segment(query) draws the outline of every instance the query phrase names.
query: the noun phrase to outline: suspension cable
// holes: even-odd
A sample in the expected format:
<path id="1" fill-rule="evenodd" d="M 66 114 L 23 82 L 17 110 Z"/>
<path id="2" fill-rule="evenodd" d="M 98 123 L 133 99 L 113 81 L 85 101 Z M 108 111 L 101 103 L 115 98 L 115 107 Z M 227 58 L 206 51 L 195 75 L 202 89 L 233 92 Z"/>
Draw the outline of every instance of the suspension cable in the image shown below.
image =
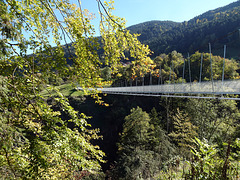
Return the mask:
<path id="1" fill-rule="evenodd" d="M 226 50 L 226 45 L 224 45 L 224 53 L 223 66 L 222 79 L 222 87 L 223 89 L 224 81 L 224 76 L 225 64 Z"/>
<path id="2" fill-rule="evenodd" d="M 212 63 L 211 50 L 211 45 L 209 42 L 209 47 L 210 59 L 211 73 L 212 89 L 213 94 L 214 92 L 214 87 L 213 76 Z"/>

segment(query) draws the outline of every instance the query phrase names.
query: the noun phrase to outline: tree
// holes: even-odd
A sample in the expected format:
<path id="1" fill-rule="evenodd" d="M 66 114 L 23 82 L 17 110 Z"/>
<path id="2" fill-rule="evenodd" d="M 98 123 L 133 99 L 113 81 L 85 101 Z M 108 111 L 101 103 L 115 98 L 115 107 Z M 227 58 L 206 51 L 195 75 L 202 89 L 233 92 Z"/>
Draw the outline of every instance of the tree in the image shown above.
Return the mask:
<path id="1" fill-rule="evenodd" d="M 149 125 L 150 120 L 149 115 L 145 112 L 143 112 L 141 108 L 137 107 L 136 110 L 134 107 L 131 111 L 131 114 L 125 117 L 125 121 L 123 126 L 123 130 L 120 141 L 118 145 L 119 153 L 119 160 L 117 166 L 118 172 L 122 178 L 131 179 L 142 178 L 146 178 L 150 177 L 151 173 L 150 165 L 153 158 L 153 152 L 150 151 L 148 147 L 149 137 L 148 130 L 149 132 L 150 124 Z"/>
<path id="2" fill-rule="evenodd" d="M 102 70 L 102 74 L 101 75 L 104 80 L 109 81 L 111 78 L 111 69 L 108 67 L 104 67 Z"/>
<path id="3" fill-rule="evenodd" d="M 94 87 L 101 83 L 101 61 L 97 51 L 100 47 L 99 40 L 94 36 L 95 30 L 91 23 L 92 15 L 81 7 L 80 0 L 78 5 L 72 4 L 67 0 L 26 0 L 22 1 L 12 0 L 7 1 L 3 0 L 0 3 L 0 31 L 2 35 L 0 41 L 0 157 L 0 176 L 9 179 L 19 178 L 24 179 L 72 179 L 84 176 L 88 174 L 97 174 L 101 171 L 100 162 L 104 162 L 103 158 L 104 154 L 97 146 L 92 144 L 92 140 L 99 138 L 98 129 L 91 129 L 87 121 L 88 117 L 74 110 L 69 104 L 68 99 L 61 94 L 56 87 L 47 84 L 47 79 L 51 76 L 64 79 L 76 80 L 81 87 Z M 140 62 L 144 61 L 150 52 L 148 47 L 140 44 L 136 35 L 131 35 L 125 28 L 125 23 L 122 19 L 112 15 L 113 1 L 103 4 L 100 0 L 96 0 L 100 11 L 101 23 L 100 21 L 102 39 L 101 46 L 104 50 L 105 62 L 116 74 L 121 58 L 125 58 L 123 51 L 128 50 L 133 58 Z M 51 103 L 40 94 L 43 88 L 48 88 Z M 61 114 L 67 114 L 68 119 L 63 120 Z M 74 50 L 69 46 L 68 42 L 72 43 Z M 70 122 L 75 125 L 71 128 L 69 126 Z M 58 96 L 51 96 L 56 91 Z M 67 45 L 62 46 L 63 42 Z"/>
<path id="4" fill-rule="evenodd" d="M 154 59 L 155 64 L 156 62 L 156 67 L 159 68 L 161 67 L 161 77 L 163 82 L 169 81 L 175 81 L 180 77 L 182 77 L 182 74 L 179 73 L 182 72 L 182 67 L 184 63 L 184 59 L 182 54 L 175 51 L 173 51 L 167 55 L 165 54 L 161 54 Z M 160 70 L 159 71 L 160 73 Z"/>
<path id="5" fill-rule="evenodd" d="M 210 142 L 216 142 L 220 141 L 219 143 L 225 142 L 233 136 L 233 134 L 238 126 L 240 116 L 239 111 L 234 100 L 219 100 L 211 99 L 213 100 L 207 99 L 189 99 L 186 105 L 186 110 L 193 124 L 198 127 L 197 132 L 201 140 L 205 138 Z"/>
<path id="6" fill-rule="evenodd" d="M 151 120 L 150 123 L 155 126 L 160 125 L 160 118 L 158 113 L 155 107 L 154 107 L 149 114 Z"/>
<path id="7" fill-rule="evenodd" d="M 115 179 L 142 179 L 152 178 L 158 173 L 165 163 L 173 153 L 173 147 L 170 142 L 168 136 L 167 138 L 166 132 L 161 129 L 160 125 L 156 125 L 152 124 L 148 113 L 144 112 L 141 108 L 137 107 L 136 110 L 134 107 L 131 111 L 131 114 L 125 117 L 125 121 L 123 125 L 123 131 L 120 137 L 120 141 L 118 144 L 118 153 L 119 157 L 112 172 L 112 177 Z"/>
<path id="8" fill-rule="evenodd" d="M 173 138 L 173 140 L 177 143 L 181 150 L 182 155 L 186 154 L 186 151 L 188 154 L 191 146 L 192 146 L 193 142 L 193 140 L 197 135 L 196 131 L 197 127 L 192 124 L 187 114 L 185 114 L 178 109 L 177 108 L 177 113 L 173 116 L 173 120 L 174 130 L 168 135 Z"/>
<path id="9" fill-rule="evenodd" d="M 165 54 L 161 54 L 154 59 L 157 68 L 161 67 L 161 77 L 163 82 L 169 81 L 182 82 L 183 78 L 188 82 L 190 78 L 189 75 L 189 69 L 187 68 L 188 64 L 188 60 L 184 59 L 181 53 L 177 53 L 176 51 L 173 51 L 167 55 Z M 191 64 L 191 81 L 199 81 L 201 76 L 201 81 L 207 81 L 211 80 L 210 53 L 202 53 L 196 52 L 190 56 L 189 60 Z M 212 72 L 214 80 L 222 80 L 223 68 L 223 62 L 225 67 L 224 70 L 224 79 L 238 79 L 240 74 L 236 71 L 239 69 L 239 66 L 235 59 L 228 60 L 230 59 L 226 59 L 224 64 L 224 58 L 219 56 L 211 56 L 212 60 Z M 202 58 L 202 71 L 200 74 L 201 62 Z M 158 75 L 160 75 L 160 69 L 158 71 Z M 184 74 L 182 73 L 184 68 Z"/>
<path id="10" fill-rule="evenodd" d="M 147 178 L 152 177 L 152 172 L 156 166 L 153 166 L 153 161 L 154 157 L 152 152 L 149 147 L 149 135 L 150 123 L 149 125 L 150 120 L 149 115 L 140 108 L 138 107 L 135 109 L 134 107 L 131 111 L 131 114 L 125 117 L 125 121 L 123 127 L 123 131 L 121 134 L 120 141 L 118 145 L 118 151 L 119 157 L 117 162 L 116 167 L 113 171 L 113 178 L 120 179 L 133 179 L 142 178 L 146 179 Z"/>
<path id="11" fill-rule="evenodd" d="M 191 70 L 192 80 L 196 80 L 199 81 L 200 75 L 201 59 L 201 55 L 202 57 L 202 75 L 201 79 L 203 80 L 207 80 L 207 81 L 211 80 L 211 73 L 210 58 L 210 54 L 208 53 L 203 53 L 195 52 L 195 54 L 191 55 L 190 59 L 191 63 Z M 238 79 L 239 77 L 239 75 L 237 71 L 239 68 L 239 66 L 235 59 L 228 60 L 230 59 L 225 59 L 225 64 L 224 62 L 225 67 L 224 72 L 224 79 Z M 213 79 L 216 80 L 220 80 L 222 79 L 223 65 L 224 60 L 222 57 L 218 56 L 212 56 L 212 69 Z"/>
<path id="12" fill-rule="evenodd" d="M 209 143 L 205 138 L 202 142 L 197 138 L 195 138 L 194 141 L 195 147 L 192 147 L 191 152 L 193 156 L 193 157 L 189 164 L 191 166 L 188 173 L 184 174 L 187 179 L 224 179 L 222 180 L 229 179 L 238 179 L 239 175 L 239 154 L 238 150 L 235 149 L 236 153 L 232 151 L 235 148 L 239 148 L 239 139 L 236 139 L 232 144 L 230 140 L 228 143 L 223 143 L 228 146 L 227 147 L 223 157 L 219 156 L 219 150 L 220 148 L 215 144 L 209 144 Z"/>
<path id="13" fill-rule="evenodd" d="M 161 121 L 159 121 L 163 119 L 162 118 L 157 112 L 155 108 L 154 107 L 151 111 L 151 112 L 149 115 L 151 120 L 150 122 L 151 128 L 149 132 L 151 141 L 148 143 L 151 143 L 151 149 L 154 153 L 155 159 L 156 160 L 159 162 L 159 169 L 162 169 L 175 154 L 175 146 L 172 144 L 170 139 L 166 131 L 163 130 L 162 126 L 163 126 Z"/>

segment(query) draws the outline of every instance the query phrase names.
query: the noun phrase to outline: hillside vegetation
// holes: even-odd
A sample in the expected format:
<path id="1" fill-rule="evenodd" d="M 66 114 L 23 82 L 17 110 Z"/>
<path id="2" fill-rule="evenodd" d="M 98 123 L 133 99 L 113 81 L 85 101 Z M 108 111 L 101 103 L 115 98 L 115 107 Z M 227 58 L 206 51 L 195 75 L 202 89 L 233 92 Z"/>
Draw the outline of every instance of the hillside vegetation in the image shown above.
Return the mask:
<path id="1" fill-rule="evenodd" d="M 153 21 L 147 22 L 133 26 L 129 27 L 130 32 L 137 33 L 141 33 L 139 39 L 142 43 L 147 44 L 154 53 L 153 55 L 154 57 L 162 53 L 168 53 L 174 50 L 183 53 L 193 53 L 198 50 L 201 51 L 208 51 L 208 43 L 211 43 L 216 52 L 212 52 L 218 55 L 222 55 L 222 51 L 219 52 L 218 48 L 222 48 L 225 43 L 228 47 L 228 55 L 231 57 L 239 57 L 239 53 L 235 50 L 240 47 L 240 38 L 239 34 L 240 22 L 240 1 L 237 1 L 226 6 L 213 10 L 209 11 L 190 20 L 181 23 L 177 23 L 169 21 Z"/>
<path id="2" fill-rule="evenodd" d="M 173 29 L 175 27 L 181 23 L 179 23 L 171 21 L 148 21 L 150 22 L 146 22 L 131 26 L 126 29 L 130 30 L 130 33 L 133 33 L 140 34 L 139 39 L 142 43 L 148 44 L 156 38 L 159 38 L 166 32 Z"/>
<path id="3" fill-rule="evenodd" d="M 151 56 L 153 58 L 163 53 L 169 53 L 175 50 L 183 54 L 191 53 L 195 53 L 197 51 L 208 52 L 208 44 L 211 43 L 213 51 L 213 54 L 222 56 L 223 52 L 222 50 L 224 45 L 227 45 L 227 57 L 230 58 L 239 59 L 240 55 L 238 51 L 240 47 L 240 1 L 237 1 L 226 6 L 212 10 L 195 17 L 188 21 L 181 22 L 165 21 L 151 21 L 145 22 L 131 26 L 126 29 L 132 33 L 139 34 L 138 40 L 145 45 L 149 45 L 150 49 L 154 52 Z M 65 57 L 69 58 L 70 57 L 74 56 L 74 49 L 71 43 L 67 45 L 64 45 L 65 53 Z M 104 52 L 104 49 L 99 49 L 98 52 L 99 56 L 103 56 Z M 101 37 L 97 37 L 97 38 L 100 43 Z M 72 62 L 70 61 L 67 63 L 72 64 Z"/>
<path id="4" fill-rule="evenodd" d="M 187 22 L 179 23 L 167 21 L 162 22 L 156 21 L 143 23 L 126 29 L 124 19 L 113 15 L 114 1 L 104 2 L 97 0 L 95 5 L 99 8 L 100 29 L 101 37 L 96 37 L 96 32 L 91 23 L 92 15 L 82 9 L 80 1 L 78 5 L 71 4 L 70 0 L 32 1 L 0 0 L 0 160 L 0 179 L 50 179 L 97 180 L 178 179 L 210 180 L 217 179 L 222 180 L 231 179 L 238 180 L 240 175 L 240 118 L 239 103 L 234 100 L 204 99 L 165 97 L 141 97 L 116 94 L 107 96 L 91 90 L 97 87 L 126 85 L 137 86 L 141 85 L 192 82 L 225 79 L 239 79 L 240 65 L 235 59 L 225 58 L 200 51 L 205 49 L 210 41 L 214 52 L 224 44 L 228 44 L 228 52 L 233 56 L 238 56 L 239 40 L 239 1 L 213 11 L 208 12 Z M 73 43 L 62 46 L 62 40 L 68 37 Z M 184 70 L 187 63 L 193 68 Z M 129 31 L 143 34 L 141 35 L 131 34 Z M 186 52 L 192 53 L 185 59 Z M 58 18 L 56 14 L 61 14 L 63 18 Z M 231 94 L 226 97 L 238 97 Z M 155 53 L 150 52 L 149 45 Z"/>

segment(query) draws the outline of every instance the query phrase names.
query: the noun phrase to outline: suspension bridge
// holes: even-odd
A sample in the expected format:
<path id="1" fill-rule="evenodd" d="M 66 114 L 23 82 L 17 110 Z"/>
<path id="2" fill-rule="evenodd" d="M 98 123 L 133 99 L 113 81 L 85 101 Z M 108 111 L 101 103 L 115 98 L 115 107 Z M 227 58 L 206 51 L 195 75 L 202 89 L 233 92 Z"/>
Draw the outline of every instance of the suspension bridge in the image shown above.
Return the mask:
<path id="1" fill-rule="evenodd" d="M 226 95 L 239 95 L 240 93 L 240 80 L 229 80 L 227 81 L 207 81 L 203 82 L 185 83 L 167 84 L 157 85 L 137 86 L 123 87 L 119 87 L 97 88 L 97 90 L 103 92 L 101 93 L 110 94 L 132 95 L 139 96 L 151 96 L 155 97 L 160 96 L 170 97 L 191 98 L 199 98 L 222 99 L 227 99 L 240 100 L 240 98 L 236 97 L 226 97 Z"/>
<path id="2" fill-rule="evenodd" d="M 232 80 L 225 80 L 224 77 L 225 67 L 226 45 L 224 47 L 224 54 L 222 72 L 222 80 L 213 80 L 212 58 L 211 55 L 211 45 L 209 42 L 209 46 L 210 58 L 209 56 L 211 70 L 211 74 L 210 81 L 201 81 L 202 75 L 203 56 L 201 56 L 200 70 L 199 81 L 197 82 L 191 82 L 191 75 L 190 59 L 188 54 L 189 82 L 187 83 L 183 81 L 180 83 L 175 83 L 173 79 L 171 82 L 171 71 L 174 71 L 174 67 L 170 67 L 169 83 L 165 84 L 151 85 L 144 85 L 144 78 L 143 81 L 142 86 L 131 86 L 133 85 L 122 87 L 111 87 L 91 89 L 89 90 L 96 90 L 105 94 L 118 94 L 123 95 L 146 96 L 150 96 L 154 97 L 163 96 L 168 97 L 191 98 L 196 98 L 219 99 L 225 99 L 240 100 L 238 96 L 240 93 L 240 79 Z M 185 61 L 184 59 L 183 74 L 182 79 L 184 79 L 185 71 Z M 161 68 L 160 71 L 161 73 Z"/>

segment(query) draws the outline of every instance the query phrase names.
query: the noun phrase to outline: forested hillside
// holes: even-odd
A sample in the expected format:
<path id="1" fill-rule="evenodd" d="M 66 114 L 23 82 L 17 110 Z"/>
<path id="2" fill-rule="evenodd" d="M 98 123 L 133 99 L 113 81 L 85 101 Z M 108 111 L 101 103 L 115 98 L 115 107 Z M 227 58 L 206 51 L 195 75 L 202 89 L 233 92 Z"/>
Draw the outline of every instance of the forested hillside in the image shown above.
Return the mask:
<path id="1" fill-rule="evenodd" d="M 225 96 L 232 100 L 211 99 L 178 97 L 142 97 L 116 94 L 110 95 L 103 94 L 96 89 L 110 86 L 129 85 L 134 86 L 172 83 L 216 80 L 239 79 L 240 66 L 238 60 L 213 55 L 207 52 L 202 53 L 196 50 L 204 50 L 210 41 L 214 52 L 224 44 L 228 45 L 228 51 L 233 57 L 239 53 L 234 48 L 239 49 L 239 1 L 225 7 L 206 13 L 187 22 L 179 23 L 167 21 L 163 22 L 155 21 L 144 23 L 131 27 L 127 30 L 124 19 L 113 15 L 114 1 L 104 2 L 100 0 L 94 1 L 99 12 L 101 38 L 96 36 L 96 30 L 91 22 L 93 16 L 83 9 L 80 0 L 77 5 L 67 0 L 36 0 L 32 1 L 0 0 L 0 161 L 0 179 L 37 179 L 110 180 L 165 179 L 224 180 L 229 179 L 240 180 L 240 104 L 232 98 L 239 96 L 231 94 Z M 72 43 L 62 46 L 63 41 L 67 42 L 66 38 L 70 39 Z M 183 56 L 185 52 L 191 53 L 187 59 Z M 129 32 L 142 33 L 140 37 Z M 188 67 L 185 71 L 185 65 L 188 61 Z M 149 45 L 155 53 L 150 52 Z M 139 40 L 148 45 L 142 44 Z"/>
<path id="2" fill-rule="evenodd" d="M 223 47 L 224 44 L 228 45 L 229 56 L 237 58 L 240 54 L 235 50 L 240 47 L 240 38 L 239 34 L 240 22 L 240 1 L 237 1 L 226 6 L 213 10 L 209 11 L 190 20 L 181 23 L 167 22 L 158 22 L 154 21 L 143 23 L 139 25 L 133 26 L 129 28 L 132 32 L 142 33 L 139 39 L 143 44 L 148 44 L 151 50 L 154 51 L 154 57 L 162 53 L 168 53 L 175 50 L 184 54 L 188 52 L 193 53 L 198 50 L 201 51 L 207 51 L 208 47 L 208 43 L 211 43 L 213 48 L 216 50 L 212 53 L 219 54 L 221 53 L 217 50 Z M 160 31 L 156 31 L 157 28 Z"/>
<path id="3" fill-rule="evenodd" d="M 239 174 L 240 142 L 239 138 L 240 132 L 239 119 L 240 121 L 240 115 L 237 102 L 230 100 L 202 99 L 166 98 L 114 95 L 103 96 L 103 100 L 110 106 L 99 106 L 89 97 L 82 102 L 82 98 L 76 97 L 70 98 L 70 102 L 75 109 L 83 111 L 86 115 L 90 114 L 94 117 L 88 121 L 95 127 L 100 128 L 103 139 L 96 142 L 106 154 L 107 163 L 102 164 L 107 179 L 122 180 L 135 179 L 140 178 L 145 179 L 150 178 L 158 180 L 175 179 L 200 179 L 200 177 L 207 179 L 231 179 L 238 180 Z"/>
<path id="4" fill-rule="evenodd" d="M 133 33 L 140 34 L 139 39 L 142 43 L 148 44 L 156 38 L 160 38 L 163 33 L 172 29 L 178 25 L 181 24 L 176 22 L 170 21 L 148 21 L 150 22 L 146 22 L 131 26 L 126 29 L 130 30 L 130 33 Z"/>
<path id="5" fill-rule="evenodd" d="M 213 50 L 213 54 L 222 56 L 222 49 L 224 45 L 228 45 L 227 57 L 232 58 L 239 59 L 240 55 L 238 51 L 240 47 L 240 1 L 237 1 L 226 6 L 212 10 L 211 10 L 188 21 L 181 22 L 165 21 L 150 21 L 131 26 L 127 28 L 132 34 L 135 33 L 140 35 L 138 38 L 141 43 L 148 45 L 153 52 L 152 57 L 155 57 L 163 53 L 169 53 L 175 50 L 183 54 L 190 53 L 194 53 L 197 51 L 201 51 L 208 52 L 208 43 L 211 43 Z M 74 49 L 71 43 L 64 46 L 65 51 L 68 58 L 74 55 Z M 103 49 L 99 49 L 98 53 L 101 57 L 104 53 Z M 101 37 L 97 37 L 97 38 L 100 43 Z"/>

